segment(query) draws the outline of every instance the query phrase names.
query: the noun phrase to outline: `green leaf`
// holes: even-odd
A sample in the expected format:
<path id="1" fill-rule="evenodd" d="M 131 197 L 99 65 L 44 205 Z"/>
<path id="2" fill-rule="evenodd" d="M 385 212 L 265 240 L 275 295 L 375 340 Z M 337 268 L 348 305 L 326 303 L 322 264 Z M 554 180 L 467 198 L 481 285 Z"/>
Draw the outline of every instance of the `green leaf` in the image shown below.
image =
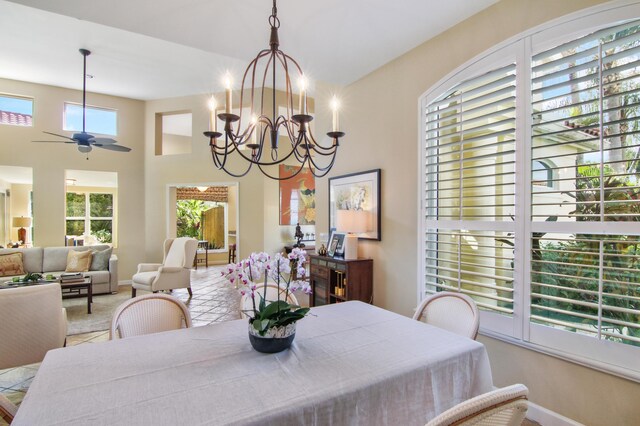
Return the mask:
<path id="1" fill-rule="evenodd" d="M 290 305 L 286 302 L 281 300 L 281 301 L 272 302 L 262 311 L 261 309 L 261 314 L 262 318 L 269 318 L 275 315 L 280 311 L 290 311 Z"/>
<path id="2" fill-rule="evenodd" d="M 262 311 L 265 309 L 266 303 L 264 298 L 262 294 L 259 293 L 260 300 L 259 305 L 259 310 Z"/>
<path id="3" fill-rule="evenodd" d="M 258 330 L 265 332 L 269 327 L 270 321 L 265 319 L 259 321 L 260 327 Z"/>

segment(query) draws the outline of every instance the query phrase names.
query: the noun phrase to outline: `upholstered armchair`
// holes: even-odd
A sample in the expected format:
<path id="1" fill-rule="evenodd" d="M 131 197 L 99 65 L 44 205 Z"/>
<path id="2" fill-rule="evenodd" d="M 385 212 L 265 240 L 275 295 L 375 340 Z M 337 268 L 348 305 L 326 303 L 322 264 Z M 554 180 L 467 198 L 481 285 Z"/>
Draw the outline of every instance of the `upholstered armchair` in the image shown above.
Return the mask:
<path id="1" fill-rule="evenodd" d="M 62 305 L 61 286 L 57 283 L 12 288 L 0 290 L 0 355 L 0 370 L 43 361 L 48 350 L 62 347 L 65 343 L 67 328 L 67 321 L 66 312 Z"/>
<path id="2" fill-rule="evenodd" d="M 147 263 L 139 264 L 137 272 L 132 278 L 132 297 L 136 296 L 137 289 L 155 292 L 162 290 L 170 290 L 178 288 L 187 288 L 190 296 L 192 295 L 190 281 L 191 267 L 193 264 L 198 242 L 195 238 L 181 237 L 176 239 L 171 238 L 164 241 L 164 259 L 162 264 L 155 264 Z"/>

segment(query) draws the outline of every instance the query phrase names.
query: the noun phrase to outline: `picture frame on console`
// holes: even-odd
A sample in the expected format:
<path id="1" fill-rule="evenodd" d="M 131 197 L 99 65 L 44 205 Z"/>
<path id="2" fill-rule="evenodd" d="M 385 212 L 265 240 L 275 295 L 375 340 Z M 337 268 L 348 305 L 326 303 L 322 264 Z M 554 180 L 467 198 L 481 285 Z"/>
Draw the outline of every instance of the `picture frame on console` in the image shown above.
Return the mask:
<path id="1" fill-rule="evenodd" d="M 346 234 L 344 233 L 334 231 L 331 235 L 327 248 L 327 254 L 329 257 L 340 258 L 344 258 L 344 245 Z"/>

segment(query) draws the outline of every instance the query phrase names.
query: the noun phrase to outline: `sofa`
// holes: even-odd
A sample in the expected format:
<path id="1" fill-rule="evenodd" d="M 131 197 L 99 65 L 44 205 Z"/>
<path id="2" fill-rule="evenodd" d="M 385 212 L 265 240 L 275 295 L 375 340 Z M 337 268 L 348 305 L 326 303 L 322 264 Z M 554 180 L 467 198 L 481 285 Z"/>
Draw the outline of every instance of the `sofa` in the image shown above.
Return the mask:
<path id="1" fill-rule="evenodd" d="M 102 251 L 110 247 L 107 245 L 96 245 L 92 246 L 62 247 L 49 247 L 19 248 L 0 249 L 0 256 L 6 254 L 21 252 L 23 259 L 23 267 L 26 273 L 31 273 L 52 274 L 57 276 L 65 271 L 67 262 L 67 257 L 69 250 L 82 251 L 90 250 L 97 251 Z M 112 254 L 108 263 L 108 270 L 91 270 L 83 274 L 92 277 L 93 289 L 92 287 L 93 294 L 100 294 L 113 293 L 117 292 L 118 286 L 117 261 L 117 256 Z M 0 282 L 11 281 L 14 276 L 4 276 L 0 278 Z"/>

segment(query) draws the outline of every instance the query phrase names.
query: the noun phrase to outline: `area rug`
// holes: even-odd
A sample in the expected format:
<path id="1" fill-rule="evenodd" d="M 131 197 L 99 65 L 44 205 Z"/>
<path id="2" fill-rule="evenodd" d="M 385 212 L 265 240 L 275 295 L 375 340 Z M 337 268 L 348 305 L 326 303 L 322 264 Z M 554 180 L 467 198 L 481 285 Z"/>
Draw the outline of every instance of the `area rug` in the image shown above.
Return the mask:
<path id="1" fill-rule="evenodd" d="M 108 330 L 111 324 L 112 316 L 117 307 L 125 301 L 131 298 L 131 285 L 118 286 L 118 293 L 114 294 L 99 295 L 93 296 L 92 311 L 91 315 L 87 313 L 87 299 L 83 297 L 67 299 L 63 299 L 63 305 L 66 309 L 67 313 L 68 329 L 67 334 L 71 335 L 99 331 Z"/>

